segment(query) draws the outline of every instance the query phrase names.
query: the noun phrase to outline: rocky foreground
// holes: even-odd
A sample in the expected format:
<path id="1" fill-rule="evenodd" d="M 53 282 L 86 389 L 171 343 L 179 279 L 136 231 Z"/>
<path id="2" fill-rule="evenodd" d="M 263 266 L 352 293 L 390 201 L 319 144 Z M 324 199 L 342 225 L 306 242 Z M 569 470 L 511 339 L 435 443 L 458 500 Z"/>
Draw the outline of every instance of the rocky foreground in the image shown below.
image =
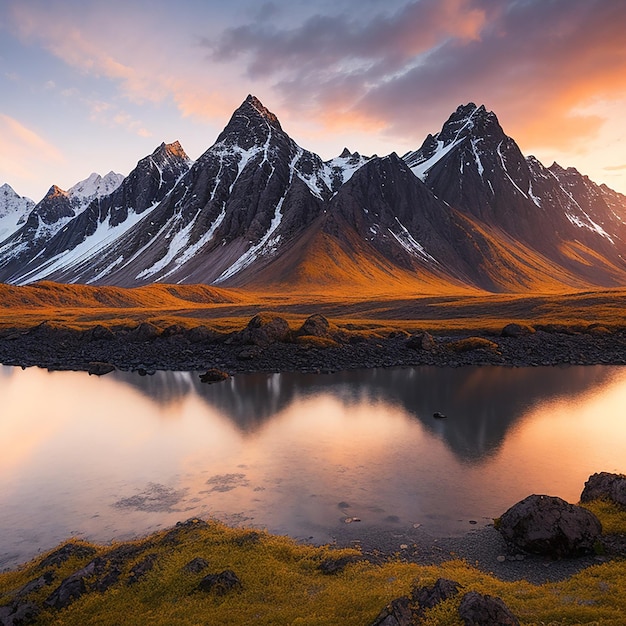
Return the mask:
<path id="1" fill-rule="evenodd" d="M 416 624 L 464 624 L 468 626 L 517 625 L 525 623 L 624 623 L 624 532 L 626 504 L 626 476 L 604 472 L 590 476 L 580 497 L 587 509 L 547 495 L 531 495 L 509 509 L 494 523 L 514 561 L 541 558 L 535 568 L 558 562 L 573 562 L 576 575 L 543 585 L 532 585 L 527 579 L 507 583 L 450 553 L 434 567 L 397 553 L 384 555 L 326 546 L 308 546 L 255 530 L 231 529 L 219 523 L 193 519 L 139 541 L 99 547 L 82 542 L 69 542 L 10 573 L 0 574 L 0 626 L 52 624 L 214 624 L 292 624 L 369 624 L 373 626 L 410 626 Z M 581 557 L 594 555 L 601 560 L 578 562 Z M 602 522 L 591 509 L 601 513 Z"/>
<path id="2" fill-rule="evenodd" d="M 520 366 L 626 364 L 626 329 L 611 330 L 597 324 L 584 326 L 507 324 L 499 334 L 439 333 L 420 331 L 411 334 L 403 330 L 380 330 L 367 325 L 348 324 L 336 325 L 321 315 L 312 315 L 298 329 L 291 328 L 286 320 L 276 315 L 260 314 L 253 317 L 243 330 L 223 333 L 202 325 L 191 328 L 175 325 L 161 329 L 145 321 L 133 328 L 117 328 L 98 325 L 86 330 L 71 329 L 45 322 L 29 329 L 4 328 L 0 332 L 0 362 L 6 365 L 27 367 L 34 366 L 64 370 L 84 370 L 94 374 L 104 374 L 115 369 L 130 370 L 148 373 L 158 370 L 180 370 L 197 371 L 214 368 L 230 373 L 291 371 L 310 372 L 328 372 L 359 368 L 381 367 L 495 365 Z"/>

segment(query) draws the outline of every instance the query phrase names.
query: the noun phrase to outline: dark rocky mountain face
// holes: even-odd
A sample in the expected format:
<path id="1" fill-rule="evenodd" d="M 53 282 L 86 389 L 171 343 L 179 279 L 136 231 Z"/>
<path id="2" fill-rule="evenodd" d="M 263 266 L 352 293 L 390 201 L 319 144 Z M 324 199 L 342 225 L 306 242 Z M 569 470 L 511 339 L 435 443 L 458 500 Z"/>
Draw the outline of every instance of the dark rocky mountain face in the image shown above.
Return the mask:
<path id="1" fill-rule="evenodd" d="M 54 184 L 40 202 L 35 205 L 28 215 L 24 224 L 0 244 L 0 279 L 5 282 L 12 282 L 12 278 L 19 276 L 26 264 L 40 253 L 50 239 L 62 226 L 70 221 L 76 214 L 70 198 L 67 193 Z"/>
<path id="2" fill-rule="evenodd" d="M 95 199 L 77 216 L 71 207 L 72 203 L 67 193 L 54 187 L 28 217 L 35 227 L 36 213 L 41 205 L 47 220 L 51 220 L 55 227 L 46 233 L 46 237 L 40 239 L 35 255 L 32 246 L 23 253 L 13 257 L 6 270 L 13 272 L 13 282 L 32 281 L 56 274 L 55 269 L 69 263 L 78 268 L 83 265 L 84 269 L 67 278 L 73 282 L 79 281 L 84 276 L 86 280 L 93 277 L 88 259 L 92 255 L 100 255 L 109 239 L 113 239 L 135 224 L 143 213 L 152 208 L 169 193 L 181 176 L 189 169 L 191 162 L 178 142 L 170 144 L 163 143 L 150 155 L 140 160 L 135 168 L 110 195 Z M 22 232 L 18 233 L 19 241 L 28 240 L 38 242 L 37 237 L 30 236 L 27 223 Z M 0 279 L 8 281 L 5 270 L 0 270 Z"/>
<path id="3" fill-rule="evenodd" d="M 565 170 L 556 165 L 546 169 L 535 157 L 525 158 L 514 140 L 504 134 L 495 115 L 484 108 L 470 104 L 458 108 L 435 136 L 429 135 L 420 149 L 404 156 L 414 173 L 422 179 L 435 195 L 487 227 L 501 231 L 509 237 L 530 247 L 570 276 L 564 279 L 574 286 L 581 280 L 608 286 L 622 283 L 626 267 L 619 253 L 624 240 L 624 226 L 619 217 L 626 209 L 618 196 L 606 192 L 573 169 Z M 595 261 L 590 264 L 590 256 L 595 256 Z"/>
<path id="4" fill-rule="evenodd" d="M 278 118 L 250 95 L 235 112 L 214 144 L 193 165 L 178 143 L 159 146 L 153 154 L 143 159 L 118 188 L 78 212 L 65 192 L 54 188 L 32 212 L 26 224 L 0 247 L 0 280 L 22 283 L 45 278 L 60 281 L 133 286 L 157 281 L 175 283 L 216 283 L 234 286 L 279 284 L 290 288 L 305 279 L 319 284 L 358 276 L 361 283 L 384 280 L 447 285 L 476 287 L 497 291 L 624 284 L 626 266 L 619 252 L 626 238 L 626 198 L 570 169 L 554 165 L 548 168 L 532 157 L 525 158 L 514 141 L 505 134 L 494 114 L 472 104 L 458 107 L 437 135 L 429 135 L 419 149 L 404 156 L 366 157 L 345 149 L 339 157 L 326 162 L 298 145 L 283 131 Z"/>
<path id="5" fill-rule="evenodd" d="M 324 180 L 325 166 L 319 157 L 297 146 L 282 129 L 276 117 L 255 98 L 250 95 L 236 111 L 214 145 L 206 151 L 182 177 L 175 187 L 138 227 L 129 230 L 79 270 L 80 280 L 88 280 L 95 274 L 114 284 L 141 284 L 159 280 L 171 282 L 222 282 L 262 258 L 275 253 L 280 246 L 292 239 L 295 231 L 305 228 L 320 211 L 321 201 L 331 193 Z M 50 277 L 56 280 L 73 280 L 78 270 L 75 266 L 64 268 Z"/>

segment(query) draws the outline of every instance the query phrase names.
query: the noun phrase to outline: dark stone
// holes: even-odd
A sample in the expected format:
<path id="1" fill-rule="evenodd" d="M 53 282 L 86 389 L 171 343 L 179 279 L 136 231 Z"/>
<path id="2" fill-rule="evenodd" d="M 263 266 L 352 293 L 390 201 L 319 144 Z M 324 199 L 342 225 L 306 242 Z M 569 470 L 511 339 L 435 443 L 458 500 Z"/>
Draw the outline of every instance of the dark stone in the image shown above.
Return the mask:
<path id="1" fill-rule="evenodd" d="M 626 475 L 604 472 L 592 474 L 585 484 L 581 497 L 581 502 L 587 502 L 599 499 L 611 502 L 626 508 Z"/>
<path id="2" fill-rule="evenodd" d="M 405 343 L 408 348 L 416 350 L 425 350 L 427 351 L 435 349 L 435 342 L 433 337 L 427 332 L 414 333 Z"/>
<path id="3" fill-rule="evenodd" d="M 507 542 L 522 550 L 555 558 L 580 556 L 592 552 L 602 530 L 601 524 L 597 517 L 584 508 L 570 504 L 560 498 L 543 495 L 531 495 L 514 505 L 504 513 L 497 522 L 496 527 Z"/>
<path id="4" fill-rule="evenodd" d="M 199 573 L 208 567 L 209 563 L 204 559 L 200 557 L 196 557 L 188 562 L 182 569 L 183 572 L 195 574 Z"/>
<path id="5" fill-rule="evenodd" d="M 440 412 L 434 412 L 433 415 L 434 418 L 439 419 L 444 419 L 448 417 L 444 414 Z"/>
<path id="6" fill-rule="evenodd" d="M 67 577 L 48 597 L 44 603 L 48 607 L 56 609 L 61 609 L 65 608 L 88 591 L 87 585 L 85 579 L 91 577 L 95 572 L 95 562 L 92 561 L 90 564 Z"/>
<path id="7" fill-rule="evenodd" d="M 239 333 L 239 340 L 245 343 L 260 346 L 266 346 L 273 343 L 289 341 L 291 334 L 288 323 L 284 318 L 274 315 L 261 313 L 252 318 L 245 329 Z"/>
<path id="8" fill-rule="evenodd" d="M 186 331 L 185 327 L 179 324 L 174 324 L 167 327 L 162 331 L 161 336 L 163 338 L 168 338 L 178 336 L 182 336 L 186 335 Z"/>
<path id="9" fill-rule="evenodd" d="M 39 606 L 33 602 L 28 602 L 16 603 L 0 607 L 0 626 L 24 626 L 34 622 L 40 612 Z"/>
<path id="10" fill-rule="evenodd" d="M 185 335 L 189 342 L 196 343 L 200 343 L 214 340 L 218 335 L 217 333 L 202 325 L 200 325 L 186 331 Z"/>
<path id="11" fill-rule="evenodd" d="M 258 347 L 251 347 L 242 349 L 237 355 L 237 360 L 252 360 L 257 358 L 262 355 L 262 349 Z"/>
<path id="12" fill-rule="evenodd" d="M 345 556 L 337 558 L 328 558 L 321 562 L 318 568 L 323 574 L 330 575 L 334 575 L 342 572 L 347 565 L 360 561 L 360 557 L 353 555 L 351 556 Z"/>
<path id="13" fill-rule="evenodd" d="M 242 588 L 242 583 L 236 574 L 231 570 L 225 570 L 217 574 L 210 574 L 204 577 L 199 583 L 197 589 L 204 592 L 211 592 L 220 595 L 224 595 L 232 591 L 237 590 Z"/>
<path id="14" fill-rule="evenodd" d="M 159 330 L 152 324 L 147 322 L 143 322 L 128 333 L 127 337 L 128 341 L 135 343 L 143 343 L 152 341 L 159 336 Z"/>
<path id="15" fill-rule="evenodd" d="M 163 544 L 168 545 L 174 545 L 180 542 L 181 538 L 188 533 L 207 528 L 208 524 L 207 522 L 198 518 L 191 518 L 183 522 L 178 522 L 172 529 L 167 532 L 162 541 Z"/>
<path id="16" fill-rule="evenodd" d="M 42 569 L 53 566 L 58 567 L 69 559 L 72 558 L 85 559 L 90 558 L 96 553 L 96 549 L 92 547 L 74 543 L 68 543 L 53 551 L 40 562 L 39 568 Z"/>
<path id="17" fill-rule="evenodd" d="M 420 615 L 424 610 L 429 609 L 446 600 L 457 595 L 462 586 L 457 582 L 443 578 L 439 578 L 432 587 L 424 586 L 413 590 L 412 595 L 412 600 L 418 604 Z"/>
<path id="18" fill-rule="evenodd" d="M 134 565 L 131 569 L 127 583 L 129 585 L 135 584 L 140 580 L 150 571 L 154 568 L 154 564 L 157 558 L 157 554 L 150 554 Z"/>
<path id="19" fill-rule="evenodd" d="M 507 324 L 502 330 L 500 335 L 503 337 L 508 337 L 517 338 L 522 336 L 531 334 L 535 332 L 533 328 L 527 325 L 516 323 Z"/>
<path id="20" fill-rule="evenodd" d="M 238 546 L 241 547 L 258 544 L 260 540 L 261 536 L 259 532 L 253 531 L 249 531 L 251 532 L 246 532 L 238 536 L 233 539 L 233 543 Z"/>
<path id="21" fill-rule="evenodd" d="M 504 602 L 500 598 L 482 594 L 472 591 L 465 594 L 461 600 L 459 608 L 459 615 L 466 626 L 519 626 L 519 621 L 511 612 Z"/>
<path id="22" fill-rule="evenodd" d="M 299 336 L 305 336 L 328 337 L 330 329 L 330 323 L 322 314 L 315 314 L 308 317 L 296 334 Z"/>
<path id="23" fill-rule="evenodd" d="M 27 583 L 15 593 L 17 598 L 26 596 L 41 589 L 42 588 L 51 584 L 56 577 L 54 571 L 48 571 L 41 576 Z"/>
<path id="24" fill-rule="evenodd" d="M 122 571 L 117 564 L 111 563 L 106 572 L 97 579 L 95 586 L 96 591 L 103 593 L 119 581 Z"/>
<path id="25" fill-rule="evenodd" d="M 221 370 L 215 368 L 211 368 L 204 373 L 200 375 L 200 381 L 204 383 L 211 383 L 220 382 L 228 379 L 230 376 L 228 373 Z"/>
<path id="26" fill-rule="evenodd" d="M 105 375 L 111 372 L 115 371 L 116 367 L 112 364 L 104 362 L 89 362 L 87 372 L 91 375 L 95 375 L 100 376 Z"/>
<path id="27" fill-rule="evenodd" d="M 104 340 L 109 341 L 114 339 L 115 337 L 114 333 L 108 328 L 107 328 L 102 325 L 96 325 L 96 326 L 86 331 L 83 336 L 86 341 L 100 341 Z"/>
<path id="28" fill-rule="evenodd" d="M 413 619 L 413 612 L 410 606 L 410 599 L 404 596 L 394 600 L 383 609 L 372 623 L 371 626 L 410 626 L 415 623 Z"/>

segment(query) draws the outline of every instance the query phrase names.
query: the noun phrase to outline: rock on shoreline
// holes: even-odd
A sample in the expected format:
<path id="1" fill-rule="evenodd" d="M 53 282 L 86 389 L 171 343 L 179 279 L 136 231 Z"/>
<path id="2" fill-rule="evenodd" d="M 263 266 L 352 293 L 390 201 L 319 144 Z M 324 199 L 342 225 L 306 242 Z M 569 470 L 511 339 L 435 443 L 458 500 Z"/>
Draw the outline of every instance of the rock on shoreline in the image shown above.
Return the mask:
<path id="1" fill-rule="evenodd" d="M 574 329 L 555 325 L 537 326 L 533 332 L 512 332 L 507 325 L 501 334 L 453 333 L 435 335 L 420 331 L 409 337 L 404 331 L 388 331 L 384 334 L 346 324 L 341 329 L 318 314 L 308 318 L 299 330 L 291 331 L 284 319 L 274 315 L 256 315 L 242 331 L 221 334 L 202 325 L 187 329 L 177 324 L 161 330 L 144 322 L 133 328 L 109 329 L 99 325 L 83 331 L 63 327 L 46 322 L 28 330 L 4 329 L 0 332 L 0 363 L 13 366 L 38 366 L 50 369 L 90 371 L 100 375 L 115 369 L 149 372 L 156 370 L 208 370 L 214 368 L 230 373 L 291 371 L 306 372 L 329 372 L 363 368 L 424 366 L 457 367 L 471 365 L 542 366 L 565 365 L 626 365 L 626 330 L 598 334 L 593 326 Z"/>

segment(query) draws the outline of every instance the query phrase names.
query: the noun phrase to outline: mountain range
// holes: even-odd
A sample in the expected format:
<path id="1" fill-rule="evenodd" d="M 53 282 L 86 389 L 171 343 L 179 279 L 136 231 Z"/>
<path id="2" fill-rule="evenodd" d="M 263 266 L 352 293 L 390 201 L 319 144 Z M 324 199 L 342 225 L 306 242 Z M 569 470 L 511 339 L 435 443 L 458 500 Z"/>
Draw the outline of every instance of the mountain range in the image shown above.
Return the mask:
<path id="1" fill-rule="evenodd" d="M 319 156 L 297 145 L 282 128 L 278 118 L 253 96 L 247 96 L 212 146 L 193 163 L 178 142 L 160 145 L 125 178 L 112 172 L 103 178 L 95 174 L 65 192 L 54 185 L 39 204 L 19 197 L 7 184 L 0 187 L 0 281 L 19 285 L 41 280 L 74 283 L 137 286 L 154 282 L 215 284 L 226 286 L 297 291 L 344 289 L 424 293 L 481 289 L 495 292 L 556 291 L 625 285 L 626 263 L 621 254 L 626 243 L 626 196 L 593 182 L 573 168 L 546 167 L 533 156 L 525 157 L 514 140 L 505 134 L 494 113 L 472 103 L 457 107 L 438 133 L 428 135 L 419 148 L 402 156 L 366 157 L 345 149 L 340 156 L 325 163 Z"/>

